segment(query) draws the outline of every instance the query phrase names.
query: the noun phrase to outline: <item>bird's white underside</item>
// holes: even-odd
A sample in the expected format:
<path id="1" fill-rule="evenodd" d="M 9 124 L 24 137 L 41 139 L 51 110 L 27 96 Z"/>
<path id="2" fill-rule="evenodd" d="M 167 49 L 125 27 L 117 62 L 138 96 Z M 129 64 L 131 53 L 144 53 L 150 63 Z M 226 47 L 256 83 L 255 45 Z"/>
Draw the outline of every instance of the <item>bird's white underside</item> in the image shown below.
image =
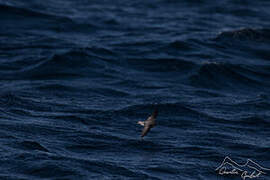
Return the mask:
<path id="1" fill-rule="evenodd" d="M 143 126 L 144 126 L 144 122 L 142 121 L 138 121 L 138 125 L 139 124 Z"/>

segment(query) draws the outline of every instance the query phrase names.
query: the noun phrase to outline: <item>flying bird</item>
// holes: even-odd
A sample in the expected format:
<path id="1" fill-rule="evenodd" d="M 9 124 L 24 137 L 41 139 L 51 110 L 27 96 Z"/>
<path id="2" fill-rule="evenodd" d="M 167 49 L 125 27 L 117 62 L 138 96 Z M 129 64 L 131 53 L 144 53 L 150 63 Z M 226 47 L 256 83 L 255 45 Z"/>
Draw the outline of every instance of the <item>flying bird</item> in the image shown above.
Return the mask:
<path id="1" fill-rule="evenodd" d="M 142 131 L 141 138 L 143 138 L 150 130 L 152 128 L 156 125 L 155 121 L 158 114 L 158 110 L 156 108 L 155 110 L 152 114 L 152 115 L 148 117 L 146 121 L 138 121 L 138 124 L 143 125 L 141 126 L 145 126 L 144 127 Z"/>

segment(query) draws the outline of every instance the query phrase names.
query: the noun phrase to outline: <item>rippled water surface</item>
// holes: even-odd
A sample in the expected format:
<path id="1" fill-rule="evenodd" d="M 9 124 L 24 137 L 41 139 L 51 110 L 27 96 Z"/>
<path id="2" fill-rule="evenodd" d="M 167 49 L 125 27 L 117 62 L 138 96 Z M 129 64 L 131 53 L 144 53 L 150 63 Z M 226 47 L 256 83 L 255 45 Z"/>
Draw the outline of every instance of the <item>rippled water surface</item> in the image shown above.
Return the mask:
<path id="1" fill-rule="evenodd" d="M 223 0 L 219 1 L 201 0 L 180 1 L 172 0 L 111 0 L 52 0 L 42 1 L 0 0 L 0 171 L 0 179 L 178 179 L 182 180 L 241 179 L 241 176 L 220 176 L 215 170 L 227 155 L 242 164 L 250 158 L 264 167 L 270 168 L 270 28 L 270 2 L 265 0 L 255 1 Z M 146 119 L 155 108 L 159 109 L 158 124 L 142 141 L 140 137 L 142 128 L 136 123 Z M 261 175 L 261 179 L 270 179 L 270 173 Z"/>

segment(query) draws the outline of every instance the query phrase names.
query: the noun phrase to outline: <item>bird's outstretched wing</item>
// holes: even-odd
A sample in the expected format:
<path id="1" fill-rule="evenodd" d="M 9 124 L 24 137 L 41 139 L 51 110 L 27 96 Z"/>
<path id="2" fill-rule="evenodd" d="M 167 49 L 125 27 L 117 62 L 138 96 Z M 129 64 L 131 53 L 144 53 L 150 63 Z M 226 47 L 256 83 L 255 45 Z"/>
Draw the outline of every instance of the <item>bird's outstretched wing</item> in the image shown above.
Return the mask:
<path id="1" fill-rule="evenodd" d="M 156 118 L 158 114 L 158 110 L 156 109 L 155 109 L 152 114 L 151 117 Z"/>
<path id="2" fill-rule="evenodd" d="M 149 116 L 145 122 L 146 123 L 153 123 L 153 122 L 156 118 L 158 114 L 158 112 L 156 108 L 154 112 L 153 110 L 153 114 L 152 112 L 151 116 Z"/>
<path id="3" fill-rule="evenodd" d="M 146 124 L 145 125 L 142 132 L 141 137 L 144 137 L 150 130 L 150 125 Z"/>

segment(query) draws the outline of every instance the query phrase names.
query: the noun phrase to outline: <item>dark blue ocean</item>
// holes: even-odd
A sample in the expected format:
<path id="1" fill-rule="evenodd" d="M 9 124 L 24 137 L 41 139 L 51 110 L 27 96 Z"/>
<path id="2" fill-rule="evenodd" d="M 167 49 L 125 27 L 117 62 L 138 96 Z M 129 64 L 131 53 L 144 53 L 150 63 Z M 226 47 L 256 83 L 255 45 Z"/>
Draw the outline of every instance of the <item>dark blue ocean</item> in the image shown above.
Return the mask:
<path id="1" fill-rule="evenodd" d="M 21 180 L 36 179 L 59 180 L 70 179 L 87 180 L 94 179 L 103 180 L 119 179 L 192 180 L 241 180 L 241 175 L 221 175 L 216 170 L 226 156 L 241 164 L 250 159 L 265 168 L 270 168 L 270 0 L 222 0 L 218 1 L 202 0 L 50 0 L 43 1 L 32 0 L 0 0 L 0 180 Z M 142 127 L 136 121 L 144 121 L 156 107 L 159 111 L 157 125 L 141 140 Z M 252 179 L 270 179 L 270 173 Z"/>

